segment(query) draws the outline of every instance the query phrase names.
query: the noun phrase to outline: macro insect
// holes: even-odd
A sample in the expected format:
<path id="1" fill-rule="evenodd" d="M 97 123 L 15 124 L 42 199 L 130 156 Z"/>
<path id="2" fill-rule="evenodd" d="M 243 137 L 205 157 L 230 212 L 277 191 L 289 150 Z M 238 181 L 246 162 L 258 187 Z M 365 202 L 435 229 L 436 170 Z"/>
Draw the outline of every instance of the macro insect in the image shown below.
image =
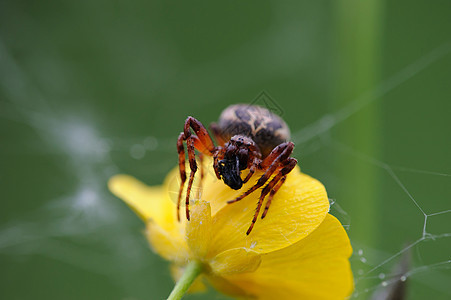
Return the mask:
<path id="1" fill-rule="evenodd" d="M 246 233 L 248 236 L 252 230 L 257 219 L 265 197 L 269 194 L 261 219 L 265 217 L 275 194 L 285 182 L 287 174 L 296 166 L 297 160 L 290 156 L 295 146 L 290 140 L 290 132 L 286 123 L 278 116 L 272 113 L 267 109 L 256 105 L 238 104 L 227 107 L 221 114 L 218 123 L 211 123 L 210 129 L 219 145 L 215 145 L 207 130 L 201 122 L 190 116 L 186 119 L 183 130 L 178 137 L 177 144 L 181 182 L 178 196 L 177 211 L 178 220 L 180 220 L 180 209 L 182 193 L 187 178 L 185 167 L 185 151 L 184 142 L 186 142 L 190 171 L 185 202 L 186 219 L 190 221 L 189 198 L 195 175 L 198 169 L 195 154 L 197 149 L 199 160 L 205 155 L 213 156 L 213 167 L 217 178 L 234 190 L 239 190 L 253 175 L 258 170 L 265 171 L 253 186 L 234 199 L 228 200 L 229 204 L 239 201 L 256 190 L 263 186 L 252 221 Z M 248 175 L 242 180 L 241 173 L 244 169 L 249 169 Z"/>

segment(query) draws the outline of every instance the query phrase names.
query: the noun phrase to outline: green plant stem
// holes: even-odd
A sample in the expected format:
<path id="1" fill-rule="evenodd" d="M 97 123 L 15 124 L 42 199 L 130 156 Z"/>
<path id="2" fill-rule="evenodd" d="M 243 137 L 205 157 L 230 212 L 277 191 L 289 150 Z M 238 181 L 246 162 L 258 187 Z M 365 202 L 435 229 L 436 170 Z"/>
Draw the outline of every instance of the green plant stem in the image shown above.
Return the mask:
<path id="1" fill-rule="evenodd" d="M 337 69 L 337 84 L 334 93 L 335 107 L 343 107 L 348 105 L 360 96 L 375 88 L 379 81 L 381 53 L 381 40 L 383 5 L 384 1 L 378 0 L 340 0 L 335 2 L 336 14 L 336 39 L 338 64 Z M 354 158 L 350 160 L 340 160 L 344 164 L 339 166 L 342 173 L 340 177 L 351 188 L 343 190 L 342 199 L 349 201 L 350 215 L 358 215 L 360 220 L 366 220 L 356 228 L 352 228 L 352 235 L 358 241 L 369 245 L 376 239 L 377 195 L 377 170 L 370 164 Z M 368 105 L 337 128 L 336 136 L 339 141 L 361 153 L 371 157 L 379 157 L 381 136 L 378 123 L 381 118 L 379 101 Z"/>
<path id="2" fill-rule="evenodd" d="M 335 4 L 336 46 L 335 50 L 337 59 L 336 87 L 334 91 L 334 105 L 336 109 L 350 105 L 363 94 L 367 93 L 375 88 L 379 81 L 381 58 L 382 31 L 384 4 L 384 0 L 338 0 Z M 343 156 L 344 153 L 339 153 L 341 159 L 338 159 L 339 177 L 345 185 L 337 195 L 347 209 L 350 216 L 358 220 L 358 224 L 351 227 L 350 233 L 351 237 L 356 244 L 373 245 L 379 240 L 379 235 L 377 223 L 380 212 L 378 191 L 380 190 L 378 181 L 381 171 L 370 164 L 355 157 Z M 363 107 L 360 111 L 341 124 L 334 133 L 334 137 L 340 142 L 369 157 L 380 157 L 380 146 L 382 138 L 378 123 L 381 119 L 381 111 L 380 100 Z M 365 286 L 359 288 L 364 290 Z"/>
<path id="3" fill-rule="evenodd" d="M 203 268 L 201 263 L 197 261 L 191 261 L 187 266 L 181 278 L 179 279 L 171 293 L 167 299 L 170 300 L 177 300 L 181 299 L 185 295 L 189 288 L 197 277 L 202 273 Z"/>

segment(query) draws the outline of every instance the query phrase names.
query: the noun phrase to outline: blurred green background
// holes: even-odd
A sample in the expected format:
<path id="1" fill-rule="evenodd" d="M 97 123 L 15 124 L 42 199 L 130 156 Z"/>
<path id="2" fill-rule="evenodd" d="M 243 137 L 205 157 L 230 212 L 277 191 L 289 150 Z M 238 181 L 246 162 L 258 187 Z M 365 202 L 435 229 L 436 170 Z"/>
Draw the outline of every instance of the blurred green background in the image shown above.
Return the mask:
<path id="1" fill-rule="evenodd" d="M 187 115 L 195 116 L 205 124 L 213 122 L 228 104 L 242 102 L 273 105 L 290 126 L 296 146 L 295 155 L 303 171 L 321 180 L 335 203 L 331 211 L 345 224 L 354 247 L 354 254 L 351 260 L 356 280 L 355 299 L 369 299 L 376 290 L 389 289 L 400 276 L 392 271 L 404 249 L 409 248 L 412 261 L 408 281 L 409 299 L 449 299 L 451 295 L 451 202 L 451 120 L 451 2 L 447 1 L 248 1 L 205 2 L 147 1 L 4 1 L 0 2 L 0 184 L 2 195 L 0 214 L 0 298 L 8 299 L 164 299 L 173 287 L 166 262 L 150 251 L 142 234 L 143 224 L 127 207 L 107 191 L 106 182 L 111 175 L 121 172 L 131 174 L 149 184 L 160 184 L 177 161 L 175 142 Z M 226 299 L 211 289 L 207 294 L 190 296 L 186 299 Z"/>

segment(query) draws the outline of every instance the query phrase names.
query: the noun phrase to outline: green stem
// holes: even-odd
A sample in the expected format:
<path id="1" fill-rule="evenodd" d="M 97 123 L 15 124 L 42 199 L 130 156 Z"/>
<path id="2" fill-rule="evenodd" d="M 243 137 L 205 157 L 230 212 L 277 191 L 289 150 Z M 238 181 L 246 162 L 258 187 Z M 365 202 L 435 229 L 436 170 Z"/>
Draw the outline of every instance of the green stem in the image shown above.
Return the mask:
<path id="1" fill-rule="evenodd" d="M 352 104 L 361 95 L 373 89 L 379 81 L 381 58 L 383 17 L 385 0 L 339 0 L 335 3 L 335 14 L 337 69 L 337 83 L 334 93 L 334 104 L 335 108 L 345 107 Z M 367 162 L 360 160 L 355 157 L 348 159 L 344 156 L 340 156 L 338 166 L 340 174 L 339 178 L 347 185 L 337 195 L 351 216 L 357 216 L 358 224 L 351 227 L 350 235 L 353 241 L 367 245 L 375 245 L 379 238 L 377 225 L 379 212 L 378 200 L 380 187 L 378 186 L 379 170 Z M 380 103 L 371 103 L 344 122 L 336 130 L 334 136 L 338 141 L 365 155 L 376 158 L 380 156 L 380 146 L 382 138 L 378 122 L 382 119 Z M 359 288 L 364 291 L 365 286 Z"/>
<path id="2" fill-rule="evenodd" d="M 384 1 L 378 0 L 340 0 L 336 2 L 336 27 L 338 67 L 337 78 L 337 85 L 334 95 L 336 108 L 348 105 L 361 95 L 374 88 L 377 84 L 380 70 L 381 40 L 383 5 Z M 356 228 L 351 228 L 353 237 L 360 242 L 367 244 L 372 244 L 376 238 L 377 194 L 377 175 L 374 167 L 357 159 L 343 161 L 344 165 L 339 167 L 343 172 L 340 177 L 352 188 L 343 191 L 342 199 L 346 199 L 351 203 L 347 206 L 352 208 L 350 214 L 358 215 L 361 220 L 366 220 Z M 379 157 L 381 135 L 378 122 L 381 118 L 379 103 L 372 103 L 350 118 L 337 129 L 336 136 L 339 141 L 371 157 Z"/>
<path id="3" fill-rule="evenodd" d="M 197 277 L 202 273 L 203 268 L 201 263 L 197 261 L 192 261 L 186 266 L 184 273 L 180 279 L 179 279 L 171 293 L 167 299 L 168 300 L 177 300 L 181 299 L 185 295 L 189 288 Z"/>

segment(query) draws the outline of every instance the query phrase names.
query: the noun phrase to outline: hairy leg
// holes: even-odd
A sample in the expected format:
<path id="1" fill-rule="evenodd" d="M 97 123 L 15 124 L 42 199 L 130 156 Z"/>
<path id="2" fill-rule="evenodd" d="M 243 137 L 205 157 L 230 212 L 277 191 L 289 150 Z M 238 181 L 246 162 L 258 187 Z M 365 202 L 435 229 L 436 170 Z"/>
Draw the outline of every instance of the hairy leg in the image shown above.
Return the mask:
<path id="1" fill-rule="evenodd" d="M 278 176 L 280 179 L 276 179 L 277 176 L 270 182 L 267 187 L 270 186 L 268 189 L 270 190 L 268 198 L 266 204 L 265 209 L 261 217 L 263 219 L 266 215 L 268 211 L 271 204 L 271 202 L 276 192 L 278 191 L 285 181 L 288 174 L 293 170 L 297 163 L 296 159 L 289 157 L 291 158 L 288 158 L 286 163 L 284 167 L 283 167 L 278 175 L 280 174 L 280 176 Z M 265 196 L 268 192 L 266 190 Z M 263 190 L 262 193 L 263 195 Z"/>
<path id="2" fill-rule="evenodd" d="M 192 138 L 188 138 L 187 141 L 188 156 L 190 168 L 191 170 L 189 179 L 188 184 L 186 195 L 185 203 L 186 217 L 188 221 L 190 220 L 189 207 L 189 199 L 192 186 L 195 174 L 197 170 L 197 164 L 195 158 L 195 154 L 194 141 Z"/>
<path id="3" fill-rule="evenodd" d="M 187 140 L 192 134 L 190 129 L 191 127 L 197 137 L 207 150 L 211 153 L 210 155 L 214 152 L 215 148 L 214 144 L 206 129 L 202 123 L 196 119 L 190 116 L 186 119 L 185 123 L 184 128 L 185 139 Z"/>
<path id="4" fill-rule="evenodd" d="M 275 194 L 280 188 L 282 186 L 286 179 L 286 176 L 283 176 L 280 180 L 274 187 L 272 190 L 271 190 L 266 203 L 265 209 L 261 217 L 263 219 L 266 215 L 268 211 L 271 204 L 273 198 Z"/>
<path id="5" fill-rule="evenodd" d="M 228 203 L 233 203 L 239 201 L 245 197 L 265 184 L 266 182 L 276 170 L 279 165 L 279 163 L 285 161 L 289 156 L 292 152 L 294 148 L 294 144 L 291 142 L 281 144 L 275 148 L 273 150 L 270 155 L 273 159 L 270 163 L 265 158 L 264 162 L 269 165 L 265 172 L 259 179 L 256 184 L 244 193 L 238 197 L 232 200 L 228 201 Z"/>
<path id="6" fill-rule="evenodd" d="M 186 207 L 186 218 L 190 220 L 189 209 L 189 199 L 192 186 L 197 168 L 197 164 L 195 158 L 195 149 L 198 149 L 201 154 L 212 155 L 216 149 L 213 142 L 206 129 L 200 121 L 190 116 L 186 120 L 184 126 L 184 131 L 180 133 L 177 142 L 177 148 L 179 160 L 179 167 L 181 179 L 181 183 L 179 191 L 177 206 L 177 217 L 180 222 L 180 207 L 181 197 L 186 180 L 185 159 L 185 153 L 183 143 L 183 141 L 186 141 L 190 170 L 191 170 L 187 189 L 185 203 Z M 203 177 L 203 170 L 201 170 L 201 180 Z M 191 131 L 191 128 L 194 132 L 194 135 Z"/>
<path id="7" fill-rule="evenodd" d="M 297 165 L 297 160 L 293 158 L 289 157 L 285 161 L 280 163 L 282 168 L 278 170 L 275 176 L 265 187 L 262 191 L 261 195 L 260 195 L 256 210 L 250 226 L 246 234 L 249 235 L 253 228 L 257 219 L 264 199 L 267 194 L 274 189 L 275 185 L 293 169 Z M 268 202 L 265 209 L 266 213 L 269 208 Z M 262 218 L 264 217 L 262 214 Z"/>
<path id="8" fill-rule="evenodd" d="M 183 142 L 184 138 L 184 134 L 185 133 L 181 132 L 177 140 L 177 147 L 179 162 L 179 168 L 181 181 L 179 191 L 177 205 L 177 218 L 179 222 L 180 220 L 180 205 L 182 192 L 186 181 L 185 159 L 185 154 Z"/>
<path id="9" fill-rule="evenodd" d="M 261 160 L 256 157 L 253 158 L 250 168 L 249 166 L 249 172 L 243 181 L 243 183 L 246 183 L 252 176 L 255 172 L 259 164 L 260 161 Z"/>

